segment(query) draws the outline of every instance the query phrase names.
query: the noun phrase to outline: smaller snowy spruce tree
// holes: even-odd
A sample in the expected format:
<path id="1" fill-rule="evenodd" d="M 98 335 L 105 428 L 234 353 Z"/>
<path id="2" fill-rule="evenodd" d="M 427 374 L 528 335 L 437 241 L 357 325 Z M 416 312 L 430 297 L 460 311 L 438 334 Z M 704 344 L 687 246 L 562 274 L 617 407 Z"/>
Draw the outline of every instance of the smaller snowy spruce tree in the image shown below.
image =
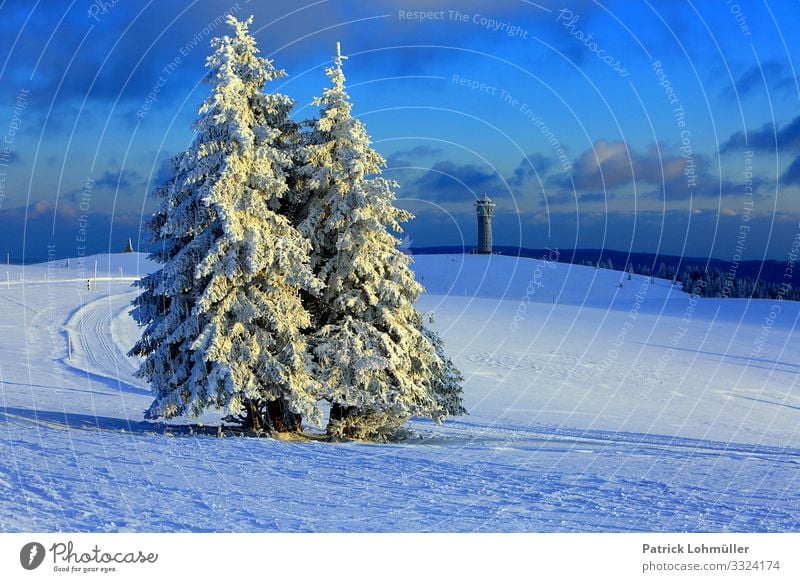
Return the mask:
<path id="1" fill-rule="evenodd" d="M 309 266 L 310 244 L 279 210 L 287 194 L 287 176 L 292 164 L 289 141 L 296 129 L 288 115 L 294 103 L 282 93 L 262 94 L 264 84 L 285 74 L 259 55 L 248 27 L 253 18 L 242 22 L 229 15 L 227 20 L 235 34 L 213 39 L 206 80 L 213 87 L 201 108 L 192 145 L 173 159 L 174 175 L 154 193 L 162 200 L 148 227 L 159 248 L 151 257 L 163 266 L 137 283 L 144 291 L 134 302 L 133 316 L 145 329 L 131 353 L 145 358 L 138 374 L 150 382 L 155 398 L 146 415 L 151 418 L 168 418 L 183 415 L 197 415 L 209 409 L 222 410 L 249 428 L 279 431 L 299 430 L 302 417 L 319 417 L 317 383 L 309 373 L 308 354 L 303 331 L 311 323 L 300 297 L 301 291 L 312 296 L 320 287 Z"/>
<path id="2" fill-rule="evenodd" d="M 379 176 L 386 161 L 372 148 L 363 124 L 351 116 L 351 104 L 344 84 L 343 59 L 337 42 L 337 55 L 327 73 L 332 84 L 313 104 L 320 107 L 320 118 L 315 120 L 306 146 L 306 164 L 300 171 L 309 198 L 298 228 L 312 243 L 311 265 L 324 286 L 320 295 L 307 301 L 315 325 L 311 341 L 314 358 L 314 374 L 322 384 L 322 395 L 331 405 L 328 433 L 336 437 L 382 440 L 393 437 L 412 416 L 429 417 L 439 422 L 449 415 L 465 414 L 461 401 L 461 375 L 444 353 L 441 339 L 425 326 L 413 304 L 423 290 L 409 267 L 410 258 L 398 250 L 399 239 L 388 231 L 402 232 L 400 223 L 413 217 L 393 204 L 395 183 Z"/>

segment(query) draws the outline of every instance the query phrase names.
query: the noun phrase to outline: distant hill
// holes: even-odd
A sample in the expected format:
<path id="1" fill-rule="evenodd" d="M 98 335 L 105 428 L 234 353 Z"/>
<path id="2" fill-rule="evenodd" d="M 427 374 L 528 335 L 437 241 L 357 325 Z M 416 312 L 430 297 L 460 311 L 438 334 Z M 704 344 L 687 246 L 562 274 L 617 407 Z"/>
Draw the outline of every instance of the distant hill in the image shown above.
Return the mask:
<path id="1" fill-rule="evenodd" d="M 599 261 L 604 267 L 610 258 L 614 269 L 623 271 L 627 264 L 632 264 L 638 273 L 643 265 L 657 272 L 662 264 L 681 273 L 690 267 L 696 267 L 712 269 L 717 268 L 724 274 L 732 267 L 733 262 L 711 258 L 685 257 L 670 255 L 658 255 L 651 253 L 626 252 L 604 249 L 558 249 L 558 262 L 577 264 L 588 262 L 595 264 Z M 764 261 L 754 260 L 739 261 L 735 274 L 736 279 L 752 278 L 768 283 L 778 284 L 788 282 L 784 279 L 787 263 L 782 261 L 768 260 Z M 506 246 L 495 246 L 494 250 L 496 254 L 533 258 L 552 257 L 553 253 L 548 249 L 534 249 Z M 410 248 L 411 255 L 473 253 L 475 247 L 446 246 Z M 798 282 L 792 281 L 794 287 L 798 287 Z"/>

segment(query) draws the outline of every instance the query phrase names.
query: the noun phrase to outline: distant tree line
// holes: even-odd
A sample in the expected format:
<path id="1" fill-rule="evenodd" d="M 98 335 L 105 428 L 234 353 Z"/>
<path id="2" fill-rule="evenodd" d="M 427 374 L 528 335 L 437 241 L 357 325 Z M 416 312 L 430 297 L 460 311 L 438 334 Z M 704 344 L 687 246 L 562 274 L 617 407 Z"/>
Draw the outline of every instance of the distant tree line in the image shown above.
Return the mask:
<path id="1" fill-rule="evenodd" d="M 696 294 L 705 297 L 733 298 L 778 299 L 800 301 L 800 289 L 794 287 L 789 283 L 771 283 L 750 277 L 737 278 L 729 272 L 725 273 L 716 268 L 706 270 L 696 266 L 689 266 L 684 272 L 681 278 L 682 290 L 689 292 L 693 289 L 697 289 Z"/>
<path id="2" fill-rule="evenodd" d="M 777 299 L 795 301 L 800 301 L 800 290 L 789 283 L 780 283 L 768 282 L 749 276 L 738 278 L 735 272 L 729 269 L 725 272 L 716 267 L 708 269 L 693 265 L 688 266 L 681 270 L 672 265 L 668 265 L 662 262 L 656 272 L 648 265 L 634 265 L 630 262 L 624 269 L 629 275 L 633 273 L 670 280 L 676 285 L 680 282 L 682 291 L 704 297 L 717 298 L 734 298 Z M 613 270 L 615 266 L 611 258 L 601 261 L 583 260 L 578 264 Z"/>

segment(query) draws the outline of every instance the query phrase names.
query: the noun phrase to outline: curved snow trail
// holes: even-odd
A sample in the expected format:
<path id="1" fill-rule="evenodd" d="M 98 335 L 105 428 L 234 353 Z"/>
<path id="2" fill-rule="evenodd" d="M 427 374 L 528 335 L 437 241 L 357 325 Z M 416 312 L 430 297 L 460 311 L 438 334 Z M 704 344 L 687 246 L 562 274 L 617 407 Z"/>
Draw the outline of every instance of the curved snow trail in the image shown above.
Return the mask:
<path id="1" fill-rule="evenodd" d="M 147 393 L 148 389 L 140 385 L 133 375 L 136 368 L 119 343 L 130 341 L 130 334 L 126 333 L 127 328 L 134 327 L 133 322 L 125 322 L 129 317 L 128 313 L 132 299 L 136 297 L 138 291 L 129 291 L 101 297 L 81 306 L 72 313 L 67 320 L 64 328 L 73 353 L 63 361 L 67 366 L 89 374 L 101 383 L 115 391 L 125 391 L 140 394 Z"/>

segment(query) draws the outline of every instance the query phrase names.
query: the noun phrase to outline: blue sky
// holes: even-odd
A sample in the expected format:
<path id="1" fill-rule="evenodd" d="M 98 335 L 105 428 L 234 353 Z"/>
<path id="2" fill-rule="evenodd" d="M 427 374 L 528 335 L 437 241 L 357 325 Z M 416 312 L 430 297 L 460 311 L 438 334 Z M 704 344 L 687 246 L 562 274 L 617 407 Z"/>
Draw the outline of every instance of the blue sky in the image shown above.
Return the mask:
<path id="1" fill-rule="evenodd" d="M 796 41 L 800 11 L 798 2 L 622 2 L 501 0 L 497 1 L 390 1 L 156 2 L 140 0 L 54 2 L 5 1 L 0 6 L 0 135 L 0 249 L 17 259 L 62 256 L 121 248 L 128 236 L 138 241 L 140 221 L 153 208 L 149 193 L 165 176 L 165 161 L 191 142 L 191 125 L 208 87 L 200 83 L 211 37 L 227 33 L 221 15 L 254 16 L 253 28 L 261 51 L 289 74 L 265 90 L 284 92 L 297 101 L 296 118 L 314 116 L 310 101 L 327 85 L 324 68 L 341 40 L 354 109 L 388 163 L 386 175 L 398 181 L 400 204 L 417 215 L 405 233 L 415 246 L 476 244 L 474 200 L 486 193 L 496 200 L 495 243 L 530 247 L 595 248 L 701 256 L 785 259 L 800 228 L 800 47 Z"/>

